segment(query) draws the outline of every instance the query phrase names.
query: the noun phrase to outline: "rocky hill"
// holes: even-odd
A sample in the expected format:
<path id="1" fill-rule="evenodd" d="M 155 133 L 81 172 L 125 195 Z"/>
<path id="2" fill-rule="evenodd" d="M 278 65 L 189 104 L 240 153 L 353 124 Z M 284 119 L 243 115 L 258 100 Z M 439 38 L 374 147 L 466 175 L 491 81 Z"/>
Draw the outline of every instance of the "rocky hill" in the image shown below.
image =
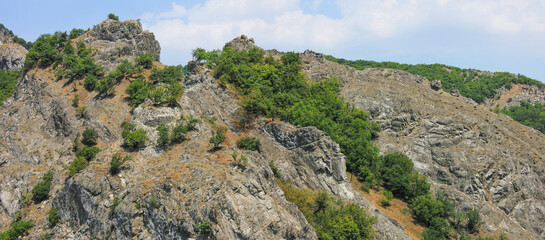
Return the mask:
<path id="1" fill-rule="evenodd" d="M 16 91 L 0 108 L 0 232 L 7 231 L 17 219 L 11 216 L 21 211 L 24 220 L 32 219 L 34 225 L 26 239 L 34 239 L 48 236 L 58 239 L 317 239 L 317 234 L 297 206 L 286 200 L 286 194 L 278 185 L 272 166 L 282 173 L 281 179 L 300 189 L 323 190 L 342 201 L 356 203 L 378 220 L 373 226 L 377 239 L 412 239 L 401 224 L 375 206 L 352 186 L 346 174 L 345 158 L 338 144 L 315 127 L 300 127 L 284 122 L 259 117 L 247 119 L 234 91 L 221 85 L 214 77 L 212 68 L 205 64 L 189 63 L 187 75 L 177 79 L 185 88 L 184 94 L 169 105 L 158 104 L 149 98 L 135 108 L 130 106 L 125 89 L 139 77 L 126 77 L 113 86 L 114 94 L 104 94 L 84 88 L 86 80 L 59 77 L 53 67 L 33 68 L 19 78 Z M 311 79 L 320 80 L 333 76 L 341 80 L 342 86 L 340 94 L 349 102 L 367 111 L 383 130 L 376 142 L 382 153 L 401 151 L 413 158 L 417 171 L 428 176 L 434 190 L 445 194 L 454 201 L 458 209 L 480 209 L 484 223 L 481 232 L 494 237 L 504 233 L 511 239 L 540 239 L 545 237 L 544 147 L 545 136 L 502 115 L 497 115 L 467 99 L 432 89 L 427 79 L 401 71 L 386 69 L 372 69 L 361 71 L 325 60 L 321 54 L 308 51 L 302 54 L 304 73 Z M 160 47 L 153 34 L 144 30 L 138 21 L 120 21 L 108 19 L 67 44 L 76 45 L 80 40 L 91 49 L 95 63 L 103 66 L 106 73 L 115 71 L 127 58 L 132 65 L 142 53 L 151 54 L 154 68 L 166 68 L 159 62 Z M 96 129 L 98 138 L 96 145 L 100 151 L 87 167 L 71 175 L 75 156 L 73 150 L 86 129 Z M 158 144 L 161 134 L 157 127 L 185 124 L 193 118 L 200 119 L 184 136 L 184 140 L 167 148 Z M 134 124 L 134 128 L 145 130 L 149 139 L 146 144 L 135 148 L 126 148 L 123 122 Z M 41 201 L 30 195 L 49 170 L 53 172 L 49 197 Z M 261 151 L 239 150 L 234 142 L 247 135 L 261 142 Z M 242 36 L 226 44 L 238 50 L 247 50 L 256 45 L 253 39 Z M 110 173 L 110 161 L 117 154 L 131 157 L 115 175 Z M 220 131 L 225 131 L 226 138 L 216 149 L 208 141 Z M 248 163 L 241 165 L 234 161 L 232 155 L 235 150 L 247 157 Z M 52 227 L 49 218 L 51 209 L 57 209 L 60 223 Z M 153 70 L 142 71 L 142 77 L 149 77 Z M 279 57 L 278 52 L 270 50 L 269 55 Z M 8 62 L 13 66 L 15 61 L 9 57 Z"/>
<path id="2" fill-rule="evenodd" d="M 8 29 L 2 24 L 0 24 L 0 45 L 4 45 L 2 44 L 9 42 L 10 39 L 14 36 L 12 31 L 11 31 Z"/>
<path id="3" fill-rule="evenodd" d="M 386 69 L 370 69 L 361 71 L 325 60 L 322 55 L 308 51 L 303 54 L 304 68 L 310 78 L 320 80 L 330 77 L 336 77 L 342 80 L 343 85 L 341 95 L 349 102 L 369 112 L 374 120 L 380 123 L 383 130 L 376 142 L 382 152 L 393 152 L 402 151 L 412 158 L 418 171 L 428 176 L 432 183 L 434 189 L 447 195 L 454 200 L 458 208 L 480 209 L 484 220 L 483 228 L 490 232 L 508 232 L 511 239 L 540 239 L 545 237 L 544 219 L 545 213 L 545 191 L 543 178 L 545 166 L 544 152 L 545 136 L 536 130 L 522 125 L 503 115 L 493 113 L 488 108 L 463 97 L 456 97 L 432 87 L 427 79 L 398 70 Z"/>

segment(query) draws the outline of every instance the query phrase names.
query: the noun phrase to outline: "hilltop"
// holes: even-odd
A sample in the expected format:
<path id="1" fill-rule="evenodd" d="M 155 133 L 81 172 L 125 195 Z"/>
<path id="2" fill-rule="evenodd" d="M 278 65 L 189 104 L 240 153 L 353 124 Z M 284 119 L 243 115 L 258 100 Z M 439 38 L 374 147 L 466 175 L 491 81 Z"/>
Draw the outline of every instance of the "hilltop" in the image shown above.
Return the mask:
<path id="1" fill-rule="evenodd" d="M 226 44 L 223 50 L 208 51 L 197 48 L 184 76 L 181 66 L 165 66 L 159 61 L 161 49 L 153 34 L 144 30 L 137 20 L 120 21 L 114 18 L 95 25 L 92 29 L 42 35 L 28 53 L 16 79 L 16 86 L 0 108 L 0 169 L 1 237 L 29 235 L 22 238 L 89 239 L 309 239 L 346 236 L 381 239 L 406 239 L 437 236 L 506 237 L 513 239 L 538 239 L 544 236 L 545 191 L 543 180 L 545 135 L 531 128 L 526 127 L 506 116 L 492 112 L 488 106 L 444 90 L 431 79 L 400 70 L 377 68 L 360 70 L 330 61 L 324 55 L 310 51 L 299 54 L 262 50 L 251 37 L 241 36 Z M 393 208 L 376 205 L 376 191 L 391 190 L 396 197 Z M 524 85 L 517 81 L 511 89 L 501 88 L 496 92 L 511 96 L 510 103 L 524 98 L 510 91 Z M 444 213 L 424 213 L 417 205 L 429 203 Z M 399 206 L 406 207 L 407 218 L 391 212 Z M 474 222 L 463 214 L 476 212 L 480 221 Z M 371 192 L 361 194 L 360 187 Z M 439 223 L 430 217 L 445 219 Z"/>

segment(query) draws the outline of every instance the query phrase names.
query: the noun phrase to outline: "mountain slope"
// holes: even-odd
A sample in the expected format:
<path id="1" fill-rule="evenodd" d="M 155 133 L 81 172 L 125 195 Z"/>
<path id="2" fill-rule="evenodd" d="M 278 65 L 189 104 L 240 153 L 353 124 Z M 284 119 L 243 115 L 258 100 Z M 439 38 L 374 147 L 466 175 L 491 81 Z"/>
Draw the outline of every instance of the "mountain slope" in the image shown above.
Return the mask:
<path id="1" fill-rule="evenodd" d="M 441 90 L 435 92 L 427 79 L 398 70 L 386 69 L 368 69 L 361 71 L 325 60 L 323 55 L 305 51 L 303 55 L 304 69 L 309 78 L 320 80 L 330 77 L 338 77 L 343 83 L 341 95 L 349 102 L 369 112 L 374 120 L 380 124 L 383 130 L 376 142 L 382 152 L 391 152 L 402 151 L 412 158 L 418 171 L 426 175 L 433 184 L 434 189 L 445 194 L 455 201 L 457 208 L 468 209 L 480 209 L 484 221 L 483 229 L 489 232 L 498 234 L 505 231 L 514 239 L 538 239 L 544 237 L 545 195 L 544 180 L 545 159 L 543 158 L 545 137 L 542 133 L 522 125 L 503 115 L 495 114 L 485 107 L 463 97 L 455 97 Z"/>

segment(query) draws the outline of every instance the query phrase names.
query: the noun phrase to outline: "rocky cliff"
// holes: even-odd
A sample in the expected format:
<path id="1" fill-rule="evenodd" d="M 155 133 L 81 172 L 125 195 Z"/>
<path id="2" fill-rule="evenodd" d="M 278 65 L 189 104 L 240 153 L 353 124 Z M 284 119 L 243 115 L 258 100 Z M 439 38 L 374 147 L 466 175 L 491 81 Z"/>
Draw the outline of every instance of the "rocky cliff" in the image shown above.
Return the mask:
<path id="1" fill-rule="evenodd" d="M 545 193 L 544 178 L 545 158 L 543 158 L 545 137 L 542 133 L 518 123 L 506 116 L 493 113 L 485 106 L 478 105 L 469 99 L 454 96 L 433 88 L 427 79 L 401 71 L 389 69 L 371 69 L 360 71 L 325 60 L 321 54 L 308 51 L 303 54 L 304 69 L 308 77 L 318 80 L 333 77 L 340 79 L 343 84 L 341 94 L 347 101 L 370 113 L 372 119 L 380 123 L 383 130 L 376 142 L 382 153 L 402 151 L 412 158 L 418 171 L 428 176 L 433 189 L 446 195 L 455 201 L 456 207 L 460 209 L 480 209 L 484 222 L 483 227 L 485 231 L 498 234 L 505 231 L 511 239 L 541 239 L 545 237 Z"/>
<path id="2" fill-rule="evenodd" d="M 24 47 L 19 44 L 11 42 L 12 43 L 6 43 L 0 46 L 0 69 L 7 71 L 18 71 L 22 70 L 25 61 L 25 57 L 28 52 Z"/>
<path id="3" fill-rule="evenodd" d="M 2 44 L 9 42 L 12 37 L 14 36 L 13 33 L 2 24 L 0 24 L 0 45 L 4 45 Z"/>
<path id="4" fill-rule="evenodd" d="M 186 90 L 173 106 L 156 106 L 149 100 L 134 109 L 129 106 L 124 92 L 132 79 L 124 80 L 114 87 L 116 94 L 105 96 L 83 90 L 81 80 L 57 79 L 52 68 L 30 70 L 18 80 L 16 91 L 0 109 L 0 231 L 5 231 L 12 221 L 11 215 L 21 211 L 26 219 L 35 219 L 35 225 L 27 239 L 37 239 L 48 232 L 61 239 L 318 239 L 315 232 L 295 205 L 287 201 L 269 166 L 271 162 L 282 172 L 283 179 L 292 182 L 295 187 L 326 191 L 342 200 L 357 203 L 378 219 L 374 226 L 377 239 L 411 239 L 400 223 L 385 214 L 355 190 L 347 179 L 344 156 L 335 142 L 314 127 L 297 127 L 287 123 L 258 118 L 249 120 L 249 131 L 241 126 L 241 108 L 232 92 L 219 84 L 208 65 L 188 64 L 189 73 L 180 80 Z M 506 233 L 513 239 L 538 239 L 544 237 L 545 218 L 542 146 L 545 141 L 543 134 L 516 123 L 504 116 L 495 114 L 469 100 L 432 89 L 428 80 L 405 72 L 385 69 L 372 69 L 361 71 L 326 61 L 321 54 L 308 51 L 303 54 L 304 70 L 309 78 L 319 80 L 332 76 L 339 78 L 343 85 L 341 93 L 346 100 L 367 111 L 384 129 L 376 143 L 382 152 L 403 151 L 413 158 L 418 171 L 428 176 L 436 190 L 455 200 L 457 209 L 480 208 L 484 221 L 483 229 L 491 233 Z M 143 53 L 150 53 L 159 61 L 160 47 L 152 33 L 143 30 L 138 21 L 105 20 L 79 38 L 92 48 L 96 62 L 111 71 L 124 59 L 131 59 Z M 100 152 L 87 168 L 73 176 L 66 175 L 68 167 L 74 159 L 73 142 L 87 128 L 97 129 Z M 181 143 L 165 149 L 157 144 L 159 125 L 175 126 L 191 116 L 202 119 Z M 145 130 L 150 140 L 140 149 L 124 149 L 121 124 L 125 120 Z M 54 171 L 50 198 L 40 203 L 34 203 L 26 197 L 47 170 Z M 253 136 L 261 141 L 262 151 L 244 151 L 236 148 L 235 141 L 243 136 Z M 116 152 L 131 157 L 116 176 L 109 173 L 110 161 Z M 241 50 L 255 46 L 254 39 L 242 36 L 225 45 Z M 227 140 L 214 149 L 208 141 L 220 128 L 226 128 Z M 51 230 L 48 226 L 47 212 L 53 207 L 57 208 L 62 222 Z M 248 163 L 243 166 L 234 163 L 231 154 L 236 150 L 248 157 Z M 86 113 L 77 112 L 71 103 L 77 94 Z M 208 234 L 201 229 L 205 225 L 211 227 Z M 278 57 L 278 51 L 268 53 Z M 164 67 L 157 61 L 154 66 Z"/>

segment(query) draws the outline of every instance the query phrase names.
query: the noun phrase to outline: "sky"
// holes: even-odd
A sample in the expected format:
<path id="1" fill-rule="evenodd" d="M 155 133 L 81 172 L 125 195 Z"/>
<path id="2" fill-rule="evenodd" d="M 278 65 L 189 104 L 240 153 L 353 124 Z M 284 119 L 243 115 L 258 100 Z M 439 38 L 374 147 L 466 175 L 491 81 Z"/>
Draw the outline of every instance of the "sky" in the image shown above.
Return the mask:
<path id="1" fill-rule="evenodd" d="M 225 43 L 242 34 L 255 39 L 256 44 L 265 49 L 301 52 L 307 49 L 351 60 L 361 59 L 379 61 L 392 61 L 411 64 L 425 64 L 440 63 L 458 67 L 494 71 L 505 71 L 524 75 L 545 82 L 545 0 L 187 0 L 183 1 L 163 0 L 146 1 L 142 0 L 97 0 L 93 1 L 73 0 L 28 0 L 22 1 L 0 0 L 3 9 L 0 21 L 17 35 L 28 41 L 34 41 L 40 34 L 58 31 L 68 31 L 74 28 L 91 28 L 105 19 L 109 13 L 115 13 L 121 20 L 140 19 L 145 29 L 154 33 L 161 46 L 161 62 L 170 65 L 186 64 L 191 58 L 191 50 L 200 47 L 208 50 L 221 49 Z"/>

